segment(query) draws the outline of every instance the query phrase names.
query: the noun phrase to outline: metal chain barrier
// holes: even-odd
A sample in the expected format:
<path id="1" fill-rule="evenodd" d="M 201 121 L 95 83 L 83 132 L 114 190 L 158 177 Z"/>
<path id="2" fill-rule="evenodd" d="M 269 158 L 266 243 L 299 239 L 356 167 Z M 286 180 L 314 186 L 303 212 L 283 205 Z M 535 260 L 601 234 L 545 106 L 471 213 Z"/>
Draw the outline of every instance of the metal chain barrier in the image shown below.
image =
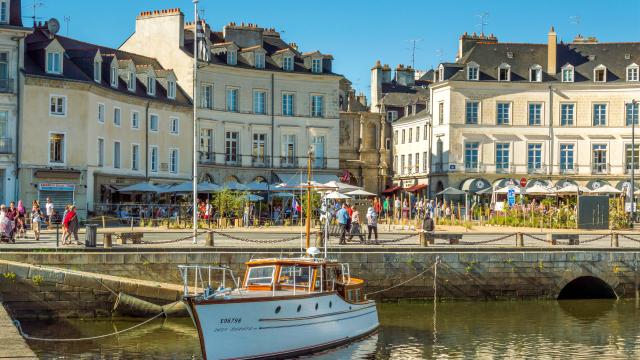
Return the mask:
<path id="1" fill-rule="evenodd" d="M 532 239 L 540 242 L 547 243 L 547 240 L 543 238 L 530 234 L 524 233 L 523 235 L 528 237 Z"/>
<path id="2" fill-rule="evenodd" d="M 508 234 L 504 236 L 503 236 L 493 239 L 484 240 L 480 241 L 459 241 L 458 243 L 462 245 L 480 245 L 487 244 L 504 240 L 512 236 L 515 236 L 515 234 Z"/>
<path id="3" fill-rule="evenodd" d="M 609 234 L 605 234 L 601 236 L 600 236 L 590 239 L 582 241 L 580 241 L 580 244 L 585 244 L 597 241 L 612 236 Z"/>
<path id="4" fill-rule="evenodd" d="M 220 235 L 229 239 L 250 243 L 265 244 L 273 244 L 289 242 L 291 241 L 300 239 L 302 235 L 296 235 L 288 238 L 268 240 L 258 240 L 245 238 L 217 231 L 212 231 L 210 232 Z"/>
<path id="5" fill-rule="evenodd" d="M 640 243 L 640 239 L 637 239 L 627 235 L 623 234 L 619 234 L 620 237 L 636 242 Z"/>
<path id="6" fill-rule="evenodd" d="M 380 244 L 384 244 L 397 243 L 417 236 L 420 234 L 408 234 L 408 235 L 400 237 L 395 239 L 383 240 L 378 240 L 377 243 Z M 366 243 L 370 243 L 370 241 L 368 239 Z M 373 243 L 375 244 L 375 240 Z"/>
<path id="7" fill-rule="evenodd" d="M 188 234 L 190 235 L 181 238 L 169 240 L 153 241 L 149 241 L 141 240 L 141 243 L 144 244 L 163 245 L 162 244 L 176 243 L 188 240 L 192 240 L 194 236 L 193 234 Z M 206 233 L 208 232 L 199 232 L 195 234 L 198 236 Z"/>

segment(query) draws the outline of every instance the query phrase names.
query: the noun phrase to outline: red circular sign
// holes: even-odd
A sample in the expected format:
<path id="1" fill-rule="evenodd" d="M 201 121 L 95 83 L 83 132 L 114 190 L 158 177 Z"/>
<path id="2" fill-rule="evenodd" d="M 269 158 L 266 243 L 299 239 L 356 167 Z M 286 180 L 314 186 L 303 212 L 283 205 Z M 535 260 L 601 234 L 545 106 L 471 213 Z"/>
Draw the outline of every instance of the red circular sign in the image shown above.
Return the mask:
<path id="1" fill-rule="evenodd" d="M 520 186 L 522 187 L 526 187 L 527 183 L 527 179 L 523 177 L 523 178 L 520 179 Z"/>

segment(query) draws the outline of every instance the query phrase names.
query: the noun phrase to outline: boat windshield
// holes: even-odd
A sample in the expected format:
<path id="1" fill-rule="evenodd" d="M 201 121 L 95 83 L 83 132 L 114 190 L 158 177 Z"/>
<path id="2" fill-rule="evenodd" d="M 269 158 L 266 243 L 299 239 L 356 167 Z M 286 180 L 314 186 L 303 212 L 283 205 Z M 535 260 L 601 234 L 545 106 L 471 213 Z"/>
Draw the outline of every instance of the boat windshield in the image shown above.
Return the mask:
<path id="1" fill-rule="evenodd" d="M 271 285 L 273 280 L 273 276 L 275 271 L 275 266 L 264 266 L 260 267 L 251 267 L 247 277 L 246 286 L 253 285 Z"/>
<path id="2" fill-rule="evenodd" d="M 279 282 L 280 285 L 297 286 L 301 286 L 305 287 L 309 285 L 309 280 L 313 275 L 313 268 L 309 267 L 287 266 L 282 266 L 280 271 Z"/>

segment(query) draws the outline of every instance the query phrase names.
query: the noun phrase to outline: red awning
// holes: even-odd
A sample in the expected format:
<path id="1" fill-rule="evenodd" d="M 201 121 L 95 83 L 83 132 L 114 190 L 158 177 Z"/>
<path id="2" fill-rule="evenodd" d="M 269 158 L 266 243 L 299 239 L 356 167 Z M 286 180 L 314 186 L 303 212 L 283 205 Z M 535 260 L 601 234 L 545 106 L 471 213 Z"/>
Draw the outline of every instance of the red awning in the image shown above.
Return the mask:
<path id="1" fill-rule="evenodd" d="M 394 186 L 389 188 L 388 188 L 383 191 L 382 193 L 388 194 L 389 193 L 393 193 L 399 190 L 402 190 L 402 187 L 400 186 Z"/>
<path id="2" fill-rule="evenodd" d="M 427 188 L 428 185 L 426 184 L 418 184 L 413 186 L 412 186 L 406 189 L 406 191 L 411 192 L 417 192 L 422 190 L 426 188 Z"/>

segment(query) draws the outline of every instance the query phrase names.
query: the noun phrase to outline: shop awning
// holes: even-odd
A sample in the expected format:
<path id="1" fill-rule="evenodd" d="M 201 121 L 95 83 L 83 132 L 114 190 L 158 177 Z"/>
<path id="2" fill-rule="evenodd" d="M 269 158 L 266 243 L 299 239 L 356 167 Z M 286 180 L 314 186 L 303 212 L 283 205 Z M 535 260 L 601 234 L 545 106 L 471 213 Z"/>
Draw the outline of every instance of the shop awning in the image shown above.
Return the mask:
<path id="1" fill-rule="evenodd" d="M 465 180 L 462 184 L 460 190 L 467 192 L 471 194 L 475 194 L 477 192 L 485 189 L 491 187 L 491 184 L 486 179 L 480 178 L 471 178 Z"/>
<path id="2" fill-rule="evenodd" d="M 548 188 L 552 186 L 549 185 L 551 185 L 549 181 L 542 179 L 530 179 L 527 183 L 526 187 L 527 189 L 531 188 L 535 186 L 540 187 L 544 187 Z"/>
<path id="3" fill-rule="evenodd" d="M 393 193 L 397 191 L 402 190 L 402 187 L 400 186 L 395 186 L 388 188 L 383 191 L 382 193 L 387 194 Z"/>
<path id="4" fill-rule="evenodd" d="M 623 191 L 629 187 L 631 183 L 630 180 L 622 180 L 618 182 L 616 186 L 617 189 Z M 638 189 L 637 182 L 635 188 L 636 189 Z"/>
<path id="5" fill-rule="evenodd" d="M 600 179 L 595 179 L 587 182 L 586 187 L 590 189 L 591 190 L 596 190 L 606 185 L 610 185 L 608 181 Z"/>
<path id="6" fill-rule="evenodd" d="M 567 187 L 573 185 L 577 187 L 578 185 L 574 180 L 568 179 L 562 179 L 558 181 L 557 181 L 555 185 L 557 189 L 562 189 Z"/>
<path id="7" fill-rule="evenodd" d="M 304 174 L 299 172 L 295 173 L 276 173 L 276 176 L 279 178 L 280 182 L 286 184 L 290 186 L 294 186 L 303 183 L 307 183 L 307 175 L 305 170 Z M 338 176 L 330 174 L 312 174 L 312 181 L 318 183 L 323 184 L 332 181 L 339 181 Z"/>
<path id="8" fill-rule="evenodd" d="M 417 192 L 422 190 L 428 187 L 428 185 L 426 184 L 419 184 L 412 186 L 406 189 L 404 189 L 408 192 Z"/>

